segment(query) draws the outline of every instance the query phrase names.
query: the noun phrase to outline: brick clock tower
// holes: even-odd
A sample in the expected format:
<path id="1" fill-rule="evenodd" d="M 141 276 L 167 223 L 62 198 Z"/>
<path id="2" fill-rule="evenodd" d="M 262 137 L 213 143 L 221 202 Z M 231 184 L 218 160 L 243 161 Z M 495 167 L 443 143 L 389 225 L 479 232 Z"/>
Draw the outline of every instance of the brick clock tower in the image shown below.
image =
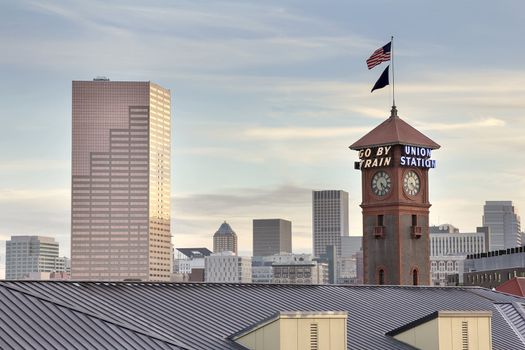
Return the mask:
<path id="1" fill-rule="evenodd" d="M 355 168 L 361 170 L 362 178 L 363 250 L 364 284 L 409 285 L 430 285 L 429 209 L 431 205 L 429 199 L 428 170 L 435 167 L 436 162 L 431 157 L 433 150 L 438 149 L 439 145 L 398 117 L 396 107 L 393 105 L 390 117 L 349 147 L 359 152 L 359 162 L 355 162 Z"/>

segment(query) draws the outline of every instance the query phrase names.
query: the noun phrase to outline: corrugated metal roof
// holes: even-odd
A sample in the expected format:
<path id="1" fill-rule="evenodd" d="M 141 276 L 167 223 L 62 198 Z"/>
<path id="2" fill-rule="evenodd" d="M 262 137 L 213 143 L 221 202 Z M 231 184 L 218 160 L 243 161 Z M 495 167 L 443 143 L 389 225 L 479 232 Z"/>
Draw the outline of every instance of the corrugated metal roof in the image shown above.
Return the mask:
<path id="1" fill-rule="evenodd" d="M 121 323 L 110 320 L 102 315 L 97 315 L 85 310 L 76 309 L 51 298 L 47 299 L 11 286 L 1 286 L 0 291 L 0 349 L 7 349 L 148 349 L 164 349 L 168 350 L 179 349 L 191 349 L 176 342 L 134 327 L 131 322 Z"/>
<path id="2" fill-rule="evenodd" d="M 451 288 L 429 287 L 304 285 L 156 283 L 119 282 L 113 283 L 79 282 L 55 282 L 5 281 L 0 283 L 0 289 L 4 291 L 13 287 L 41 297 L 40 303 L 59 299 L 62 304 L 103 317 L 108 324 L 130 325 L 156 337 L 197 349 L 238 349 L 227 337 L 280 311 L 348 311 L 347 336 L 348 349 L 413 349 L 408 346 L 386 335 L 390 331 L 438 310 L 483 310 L 492 311 L 493 349 L 525 349 L 525 346 L 494 304 L 524 303 L 524 299 L 480 288 Z M 17 300 L 10 300 L 7 305 L 17 304 Z M 56 325 L 61 332 L 62 324 Z M 23 321 L 15 320 L 15 324 Z M 34 332 L 29 331 L 28 337 Z"/>

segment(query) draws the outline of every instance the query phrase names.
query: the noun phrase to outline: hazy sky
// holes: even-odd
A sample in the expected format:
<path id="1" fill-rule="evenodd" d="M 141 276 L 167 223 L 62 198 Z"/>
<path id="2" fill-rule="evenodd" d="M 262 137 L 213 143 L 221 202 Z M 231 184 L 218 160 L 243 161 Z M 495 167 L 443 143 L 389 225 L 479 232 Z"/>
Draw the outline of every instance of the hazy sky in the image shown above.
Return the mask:
<path id="1" fill-rule="evenodd" d="M 150 80 L 172 90 L 173 141 L 172 176 L 172 227 L 174 246 L 212 246 L 212 235 L 226 219 L 239 236 L 240 252 L 251 253 L 251 219 L 281 217 L 293 221 L 293 247 L 296 252 L 311 252 L 311 189 L 344 189 L 350 193 L 350 235 L 361 234 L 360 173 L 352 168 L 358 155 L 347 147 L 389 115 L 392 94 L 388 88 L 369 93 L 385 64 L 369 72 L 364 61 L 372 52 L 395 36 L 396 103 L 401 117 L 443 146 L 433 154 L 438 167 L 430 171 L 431 224 L 450 222 L 464 231 L 472 231 L 480 225 L 484 200 L 512 200 L 517 208 L 525 211 L 525 80 L 523 35 L 525 30 L 525 1 L 488 1 L 246 1 L 17 1 L 0 1 L 0 240 L 23 234 L 55 236 L 61 244 L 62 254 L 69 255 L 71 126 L 71 80 L 89 80 L 102 74 L 113 80 Z M 4 263 L 4 245 L 0 246 L 0 265 Z"/>

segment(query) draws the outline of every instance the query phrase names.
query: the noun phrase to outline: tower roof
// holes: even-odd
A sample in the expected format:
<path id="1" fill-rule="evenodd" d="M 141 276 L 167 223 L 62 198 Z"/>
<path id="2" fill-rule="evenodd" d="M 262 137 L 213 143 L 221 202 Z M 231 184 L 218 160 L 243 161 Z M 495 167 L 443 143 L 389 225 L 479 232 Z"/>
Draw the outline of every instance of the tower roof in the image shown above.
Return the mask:
<path id="1" fill-rule="evenodd" d="M 231 227 L 226 221 L 224 221 L 214 235 L 215 236 L 236 236 L 236 234 Z"/>
<path id="2" fill-rule="evenodd" d="M 397 116 L 397 110 L 395 106 L 393 106 L 391 112 L 391 116 L 386 120 L 372 130 L 350 146 L 350 149 L 357 150 L 373 146 L 377 146 L 403 144 L 424 147 L 434 149 L 440 148 L 440 145 L 435 142 L 407 123 Z"/>

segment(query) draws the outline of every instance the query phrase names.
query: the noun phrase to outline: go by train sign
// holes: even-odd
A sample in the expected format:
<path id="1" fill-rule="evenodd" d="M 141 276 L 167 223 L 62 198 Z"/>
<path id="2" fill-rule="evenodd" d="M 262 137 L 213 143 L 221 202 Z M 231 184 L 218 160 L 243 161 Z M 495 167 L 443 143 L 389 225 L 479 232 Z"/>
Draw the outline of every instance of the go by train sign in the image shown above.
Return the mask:
<path id="1" fill-rule="evenodd" d="M 377 147 L 372 147 L 359 150 L 359 162 L 355 162 L 355 169 L 363 169 L 383 167 L 388 167 L 393 165 L 393 153 L 392 146 L 379 146 Z M 430 148 L 407 145 L 401 145 L 401 154 L 399 158 L 399 165 L 401 166 L 421 168 L 427 169 L 436 167 L 436 161 L 431 158 L 432 151 Z"/>

